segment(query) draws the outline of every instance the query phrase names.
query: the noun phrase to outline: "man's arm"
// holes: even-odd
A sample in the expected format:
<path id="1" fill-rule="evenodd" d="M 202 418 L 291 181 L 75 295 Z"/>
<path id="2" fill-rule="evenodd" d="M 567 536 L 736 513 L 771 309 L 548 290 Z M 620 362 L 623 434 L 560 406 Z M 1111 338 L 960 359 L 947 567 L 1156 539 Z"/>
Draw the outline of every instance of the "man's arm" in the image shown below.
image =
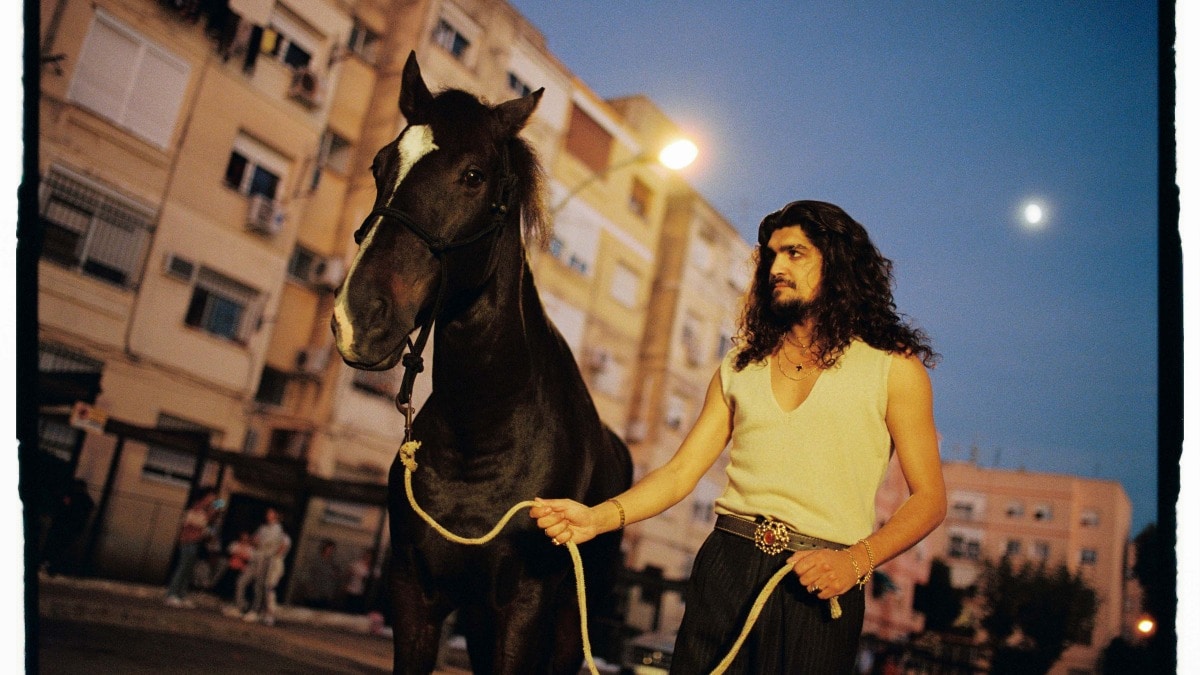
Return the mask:
<path id="1" fill-rule="evenodd" d="M 933 414 L 932 390 L 928 374 L 920 360 L 913 356 L 894 355 L 889 373 L 886 421 L 902 471 L 911 495 L 884 525 L 866 538 L 871 550 L 860 541 L 844 551 L 806 551 L 795 554 L 789 559 L 802 584 L 813 589 L 822 600 L 847 592 L 857 580 L 856 571 L 866 573 L 872 561 L 877 566 L 912 547 L 941 523 L 946 513 L 946 497 Z"/>
<path id="2" fill-rule="evenodd" d="M 721 390 L 719 369 L 710 382 L 699 417 L 672 458 L 665 464 L 649 473 L 628 490 L 617 497 L 625 512 L 625 524 L 640 521 L 658 514 L 676 504 L 689 494 L 726 447 L 732 431 L 732 416 Z M 530 514 L 547 534 L 561 544 L 571 540 L 581 544 L 600 534 L 617 529 L 621 524 L 621 514 L 616 505 L 607 501 L 589 508 L 572 500 L 552 499 L 538 499 L 539 504 L 531 508 Z"/>

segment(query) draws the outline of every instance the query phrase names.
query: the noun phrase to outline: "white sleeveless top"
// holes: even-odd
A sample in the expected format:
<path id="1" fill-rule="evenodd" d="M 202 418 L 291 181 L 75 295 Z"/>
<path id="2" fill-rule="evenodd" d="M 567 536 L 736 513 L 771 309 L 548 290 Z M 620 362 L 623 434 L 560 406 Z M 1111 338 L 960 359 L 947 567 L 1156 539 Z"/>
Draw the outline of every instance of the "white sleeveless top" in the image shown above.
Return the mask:
<path id="1" fill-rule="evenodd" d="M 720 368 L 722 393 L 734 417 L 726 489 L 715 505 L 715 512 L 751 518 L 768 515 L 801 533 L 849 545 L 874 531 L 876 492 L 882 482 L 893 446 L 886 424 L 887 384 L 892 355 L 856 340 L 849 345 L 835 366 L 821 373 L 806 400 L 792 412 L 785 412 L 771 390 L 770 360 L 748 364 L 740 373 L 732 369 L 736 350 L 727 353 Z"/>

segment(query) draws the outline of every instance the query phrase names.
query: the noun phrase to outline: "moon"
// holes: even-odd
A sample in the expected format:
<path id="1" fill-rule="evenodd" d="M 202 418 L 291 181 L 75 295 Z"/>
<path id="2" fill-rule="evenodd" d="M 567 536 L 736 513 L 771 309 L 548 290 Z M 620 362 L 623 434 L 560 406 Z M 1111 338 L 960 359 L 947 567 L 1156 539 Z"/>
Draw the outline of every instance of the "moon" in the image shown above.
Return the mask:
<path id="1" fill-rule="evenodd" d="M 1030 203 L 1025 206 L 1023 212 L 1025 221 L 1030 227 L 1035 227 L 1041 224 L 1044 217 L 1044 213 L 1042 208 L 1039 204 Z"/>

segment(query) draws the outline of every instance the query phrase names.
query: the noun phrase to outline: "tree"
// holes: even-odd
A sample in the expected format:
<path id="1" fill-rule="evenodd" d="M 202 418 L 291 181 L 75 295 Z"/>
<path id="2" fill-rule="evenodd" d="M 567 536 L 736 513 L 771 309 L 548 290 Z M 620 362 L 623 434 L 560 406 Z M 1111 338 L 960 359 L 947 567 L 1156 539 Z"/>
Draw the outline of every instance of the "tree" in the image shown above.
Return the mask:
<path id="1" fill-rule="evenodd" d="M 1175 636 L 1174 621 L 1177 601 L 1174 547 L 1174 540 L 1162 532 L 1155 523 L 1150 523 L 1134 538 L 1135 558 L 1132 571 L 1143 591 L 1142 608 L 1157 624 L 1157 630 L 1146 644 L 1159 672 L 1173 672 L 1175 668 Z"/>
<path id="2" fill-rule="evenodd" d="M 1085 643 L 1090 637 L 1098 602 L 1096 594 L 1078 575 L 1072 575 L 1063 564 L 1050 570 L 1043 564 L 1024 563 L 1018 570 L 1006 556 L 997 563 L 985 562 L 980 582 L 987 609 L 982 623 L 993 651 L 992 673 L 1046 673 L 1071 643 Z"/>
<path id="3" fill-rule="evenodd" d="M 925 615 L 925 629 L 934 632 L 950 632 L 956 619 L 960 616 L 963 606 L 961 592 L 951 586 L 950 568 L 942 559 L 936 558 L 932 561 L 927 584 L 916 586 L 914 596 L 913 609 Z"/>

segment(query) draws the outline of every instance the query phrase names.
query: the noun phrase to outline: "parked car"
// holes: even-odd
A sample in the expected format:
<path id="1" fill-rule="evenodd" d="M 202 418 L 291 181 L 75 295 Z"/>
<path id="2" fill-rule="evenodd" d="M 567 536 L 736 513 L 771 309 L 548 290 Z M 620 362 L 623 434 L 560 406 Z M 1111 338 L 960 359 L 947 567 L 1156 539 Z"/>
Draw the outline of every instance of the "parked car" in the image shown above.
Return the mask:
<path id="1" fill-rule="evenodd" d="M 645 632 L 632 639 L 625 645 L 621 665 L 621 675 L 665 675 L 669 672 L 676 636 L 676 631 Z"/>

